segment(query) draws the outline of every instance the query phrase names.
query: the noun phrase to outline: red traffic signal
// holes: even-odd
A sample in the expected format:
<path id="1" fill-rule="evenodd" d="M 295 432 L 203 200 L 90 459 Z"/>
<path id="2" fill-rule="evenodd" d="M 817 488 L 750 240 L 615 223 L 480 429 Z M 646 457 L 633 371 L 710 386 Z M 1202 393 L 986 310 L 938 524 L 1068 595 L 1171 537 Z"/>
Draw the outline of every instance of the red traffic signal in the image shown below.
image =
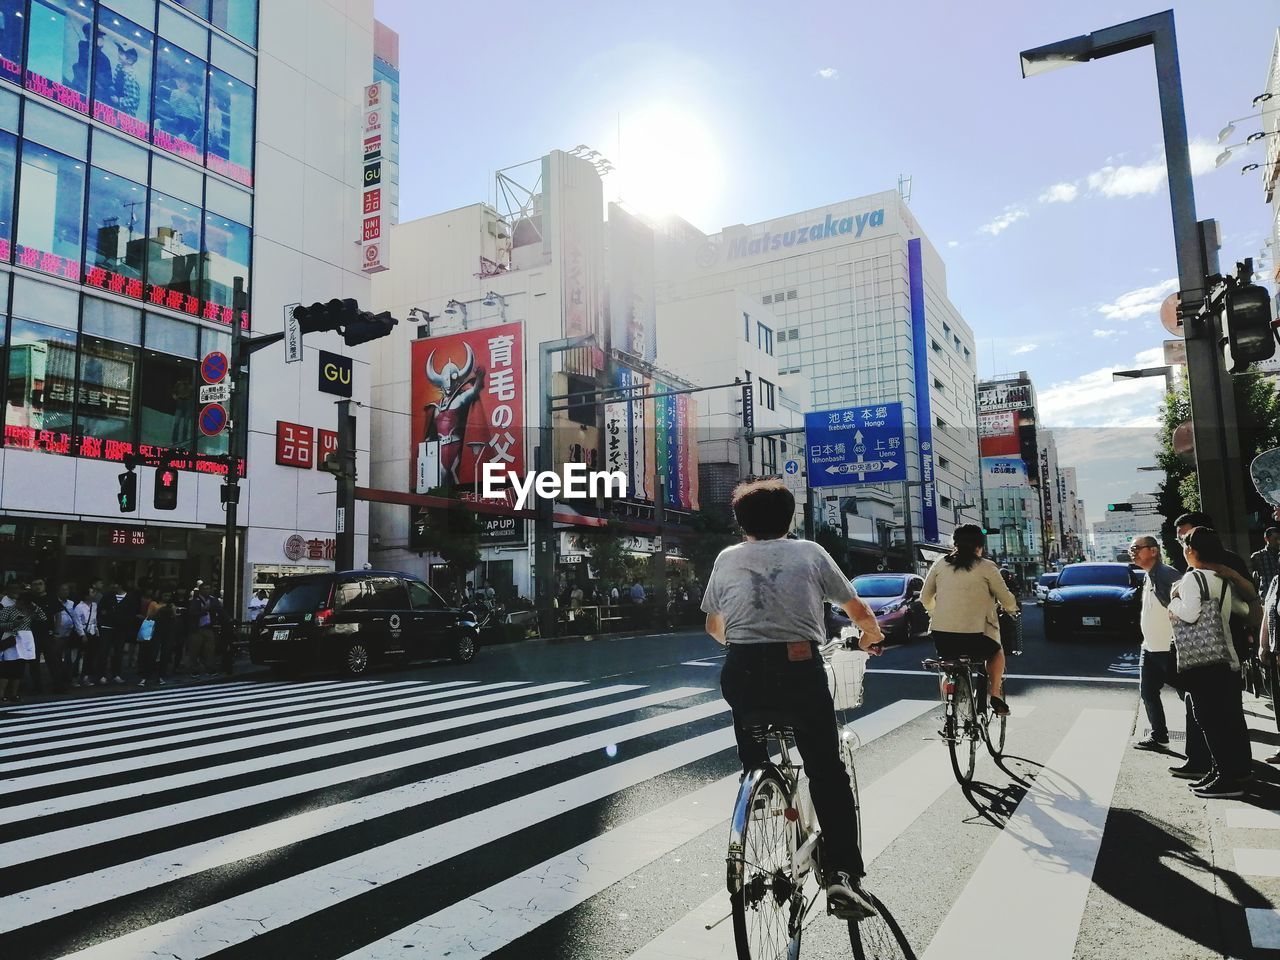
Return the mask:
<path id="1" fill-rule="evenodd" d="M 178 493 L 178 482 L 179 474 L 177 470 L 171 467 L 160 467 L 155 470 L 154 493 L 154 507 L 158 510 L 173 510 L 177 509 Z"/>

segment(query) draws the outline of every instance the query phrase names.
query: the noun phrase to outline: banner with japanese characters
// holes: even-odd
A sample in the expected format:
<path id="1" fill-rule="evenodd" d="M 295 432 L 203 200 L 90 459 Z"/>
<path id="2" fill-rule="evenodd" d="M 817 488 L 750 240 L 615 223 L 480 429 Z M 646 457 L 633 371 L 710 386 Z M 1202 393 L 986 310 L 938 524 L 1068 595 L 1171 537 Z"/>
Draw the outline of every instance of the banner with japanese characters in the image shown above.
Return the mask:
<path id="1" fill-rule="evenodd" d="M 388 222 L 385 214 L 383 173 L 384 139 L 390 137 L 392 108 L 390 86 L 386 81 L 378 81 L 364 87 L 363 110 L 363 128 L 361 141 L 362 189 L 361 241 L 362 247 L 362 270 L 366 273 L 376 273 L 388 269 L 387 234 Z"/>
<path id="2" fill-rule="evenodd" d="M 437 443 L 440 484 L 455 487 L 472 487 L 482 481 L 481 465 L 491 462 L 522 476 L 527 468 L 525 437 L 523 323 L 516 322 L 412 341 L 411 350 L 411 462 L 415 464 L 409 489 L 416 487 L 418 445 Z"/>

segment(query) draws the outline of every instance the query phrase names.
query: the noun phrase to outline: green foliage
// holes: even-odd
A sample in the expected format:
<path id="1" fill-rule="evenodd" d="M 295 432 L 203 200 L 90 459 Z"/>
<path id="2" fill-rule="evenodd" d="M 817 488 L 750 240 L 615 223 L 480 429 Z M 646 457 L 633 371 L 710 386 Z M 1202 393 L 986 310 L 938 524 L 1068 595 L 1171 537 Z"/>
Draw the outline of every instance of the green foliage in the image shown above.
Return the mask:
<path id="1" fill-rule="evenodd" d="M 835 559 L 843 566 L 845 559 L 844 554 L 846 547 L 839 528 L 823 523 L 818 523 L 815 528 L 814 541 L 821 546 Z"/>
<path id="2" fill-rule="evenodd" d="M 1173 521 L 1179 514 L 1200 509 L 1200 494 L 1194 462 L 1175 453 L 1173 447 L 1173 433 L 1177 426 L 1192 419 L 1188 384 L 1184 376 L 1178 391 L 1165 397 L 1161 412 L 1157 464 L 1166 475 L 1158 490 L 1159 511 L 1165 520 L 1162 530 L 1166 556 L 1177 559 L 1182 555 L 1176 544 Z M 1257 374 L 1246 374 L 1233 377 L 1242 462 L 1246 467 L 1257 454 L 1280 445 L 1280 401 L 1271 378 Z M 1246 478 L 1248 519 L 1251 527 L 1266 526 L 1271 509 L 1256 493 Z"/>
<path id="3" fill-rule="evenodd" d="M 588 554 L 591 567 L 605 584 L 621 586 L 630 582 L 627 578 L 630 574 L 630 554 L 626 547 L 628 535 L 623 525 L 611 520 L 606 527 L 591 530 L 580 535 Z"/>
<path id="4" fill-rule="evenodd" d="M 707 512 L 699 512 L 692 515 L 691 525 L 696 534 L 683 537 L 680 542 L 682 552 L 692 563 L 695 575 L 701 583 L 705 584 L 710 576 L 715 559 L 723 549 L 741 540 L 741 534 L 723 517 Z"/>
<path id="5" fill-rule="evenodd" d="M 479 552 L 481 525 L 475 514 L 463 500 L 456 500 L 457 506 L 420 509 L 417 514 L 420 525 L 415 541 L 416 547 L 437 554 L 449 568 L 454 579 L 458 579 L 479 562 Z M 428 490 L 428 495 L 452 499 L 453 490 L 442 486 Z"/>

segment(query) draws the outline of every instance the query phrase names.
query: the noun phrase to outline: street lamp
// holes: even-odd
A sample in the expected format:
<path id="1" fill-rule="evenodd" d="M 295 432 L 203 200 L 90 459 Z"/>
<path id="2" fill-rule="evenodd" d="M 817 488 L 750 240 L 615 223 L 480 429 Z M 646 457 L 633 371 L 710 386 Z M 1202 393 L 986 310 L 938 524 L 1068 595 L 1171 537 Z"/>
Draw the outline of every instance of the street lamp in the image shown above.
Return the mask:
<path id="1" fill-rule="evenodd" d="M 1175 393 L 1175 386 L 1173 377 L 1174 369 L 1171 365 L 1153 367 L 1112 372 L 1113 381 L 1120 381 L 1128 379 L 1136 379 L 1163 376 L 1166 382 L 1166 393 Z"/>
<path id="2" fill-rule="evenodd" d="M 1057 67 L 1097 59 L 1149 46 L 1153 49 L 1169 188 L 1179 286 L 1179 311 L 1183 324 L 1196 447 L 1197 471 L 1203 510 L 1215 517 L 1231 548 L 1242 551 L 1247 544 L 1245 491 L 1232 383 L 1221 365 L 1215 320 L 1211 315 L 1200 316 L 1207 295 L 1207 277 L 1219 273 L 1215 223 L 1197 223 L 1190 158 L 1173 11 L 1163 12 L 1019 53 L 1023 77 L 1030 77 Z"/>

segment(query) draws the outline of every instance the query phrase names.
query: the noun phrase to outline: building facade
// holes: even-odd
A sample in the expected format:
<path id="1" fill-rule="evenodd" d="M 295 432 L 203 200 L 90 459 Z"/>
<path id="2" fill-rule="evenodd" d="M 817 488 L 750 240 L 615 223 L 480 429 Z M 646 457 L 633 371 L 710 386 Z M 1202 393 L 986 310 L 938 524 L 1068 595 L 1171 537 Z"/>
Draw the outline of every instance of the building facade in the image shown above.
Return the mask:
<path id="1" fill-rule="evenodd" d="M 219 577 L 223 515 L 220 491 L 228 435 L 215 429 L 225 417 L 199 403 L 200 389 L 219 366 L 203 367 L 203 358 L 228 351 L 233 322 L 249 336 L 283 331 L 285 305 L 339 297 L 369 298 L 358 254 L 360 161 L 357 126 L 372 53 L 372 3 L 253 0 L 2 0 L 0 7 L 0 370 L 5 400 L 0 469 L 0 577 L 179 585 Z M 349 354 L 332 334 L 302 345 L 298 362 L 286 364 L 282 344 L 254 357 L 240 508 L 244 584 L 265 584 L 286 571 L 332 566 L 334 543 L 333 479 L 317 469 L 323 429 L 337 426 L 331 400 L 318 391 L 319 348 Z M 180 470 L 177 510 L 157 511 L 152 504 L 153 468 L 139 467 L 137 508 L 120 512 L 117 479 L 129 454 L 173 462 Z M 368 397 L 367 364 L 354 355 L 356 399 Z"/>
<path id="2" fill-rule="evenodd" d="M 374 20 L 374 44 L 373 77 L 374 82 L 384 81 L 388 84 L 391 96 L 391 119 L 389 139 L 384 146 L 383 181 L 383 194 L 387 206 L 389 223 L 395 224 L 399 219 L 400 102 L 399 35 L 380 21 Z"/>
<path id="3" fill-rule="evenodd" d="M 1129 562 L 1128 546 L 1134 536 L 1152 536 L 1160 540 L 1160 528 L 1164 520 L 1158 512 L 1158 499 L 1154 495 L 1136 493 L 1121 502 L 1130 506 L 1130 510 L 1110 511 L 1103 520 L 1094 522 L 1092 526 L 1092 559 L 1096 561 L 1112 561 Z"/>
<path id="4" fill-rule="evenodd" d="M 891 190 L 757 224 L 732 226 L 710 237 L 686 225 L 665 232 L 659 245 L 658 302 L 666 305 L 736 290 L 773 312 L 773 342 L 781 379 L 800 373 L 808 380 L 807 410 L 826 410 L 883 402 L 904 403 L 910 520 L 915 543 L 945 545 L 956 522 L 977 520 L 978 472 L 974 402 L 975 363 L 972 331 L 947 297 L 945 266 L 897 192 Z M 901 519 L 903 484 L 877 488 L 871 484 L 825 489 L 833 497 L 875 493 L 896 502 Z M 683 345 L 668 338 L 661 347 L 677 353 Z"/>

